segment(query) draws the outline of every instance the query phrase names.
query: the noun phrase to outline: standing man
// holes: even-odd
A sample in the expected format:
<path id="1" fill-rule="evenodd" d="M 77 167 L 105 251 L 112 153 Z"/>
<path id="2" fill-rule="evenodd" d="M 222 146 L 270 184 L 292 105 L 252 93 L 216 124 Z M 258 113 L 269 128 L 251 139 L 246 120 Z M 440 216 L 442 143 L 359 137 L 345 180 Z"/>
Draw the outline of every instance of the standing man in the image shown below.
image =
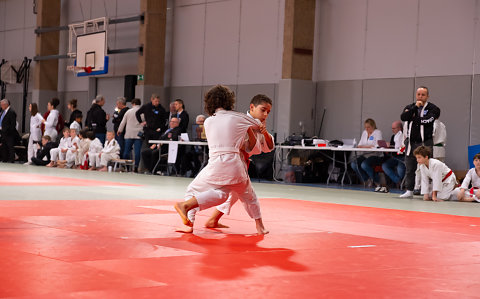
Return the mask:
<path id="1" fill-rule="evenodd" d="M 16 114 L 14 110 L 10 107 L 10 103 L 8 99 L 4 99 L 0 101 L 1 112 L 0 119 L 0 150 L 1 158 L 3 162 L 7 162 L 14 163 L 15 159 L 15 154 L 14 147 L 16 143 L 20 140 L 19 134 L 16 128 Z"/>
<path id="2" fill-rule="evenodd" d="M 417 161 L 413 152 L 418 147 L 423 145 L 429 147 L 432 152 L 433 144 L 433 127 L 435 119 L 438 119 L 440 115 L 440 109 L 435 105 L 428 101 L 429 95 L 429 91 L 427 87 L 421 86 L 416 90 L 416 102 L 408 105 L 404 109 L 401 115 L 401 120 L 405 122 L 406 131 L 405 134 L 405 155 L 406 177 L 405 183 L 407 191 L 399 197 L 403 198 L 412 198 L 415 182 L 415 172 L 417 168 Z"/>
<path id="3" fill-rule="evenodd" d="M 119 133 L 118 134 L 118 130 L 121 123 L 125 114 L 129 108 L 126 105 L 126 99 L 123 97 L 118 97 L 117 99 L 115 113 L 114 111 L 112 122 L 114 124 L 114 128 L 115 138 L 117 141 L 120 148 L 120 157 L 124 159 L 123 155 L 125 146 L 125 132 Z"/>
<path id="4" fill-rule="evenodd" d="M 96 95 L 95 101 L 92 105 L 90 109 L 87 113 L 86 124 L 87 127 L 94 132 L 96 138 L 98 138 L 103 145 L 105 143 L 106 135 L 106 124 L 110 117 L 102 108 L 105 103 L 105 98 L 101 95 Z"/>
<path id="5" fill-rule="evenodd" d="M 146 144 L 148 145 L 148 141 L 153 139 L 157 139 L 161 136 L 161 132 L 165 130 L 166 120 L 167 114 L 165 110 L 160 103 L 160 98 L 157 94 L 152 94 L 151 102 L 143 105 L 136 113 L 136 117 L 138 121 L 144 128 L 144 136 Z M 144 117 L 144 121 L 141 117 L 142 113 Z"/>
<path id="6" fill-rule="evenodd" d="M 174 103 L 175 103 L 176 113 L 177 111 L 177 116 L 180 120 L 180 125 L 181 131 L 182 133 L 186 133 L 188 128 L 189 120 L 189 116 L 187 112 L 185 110 L 185 106 L 183 100 L 179 99 L 176 99 Z"/>

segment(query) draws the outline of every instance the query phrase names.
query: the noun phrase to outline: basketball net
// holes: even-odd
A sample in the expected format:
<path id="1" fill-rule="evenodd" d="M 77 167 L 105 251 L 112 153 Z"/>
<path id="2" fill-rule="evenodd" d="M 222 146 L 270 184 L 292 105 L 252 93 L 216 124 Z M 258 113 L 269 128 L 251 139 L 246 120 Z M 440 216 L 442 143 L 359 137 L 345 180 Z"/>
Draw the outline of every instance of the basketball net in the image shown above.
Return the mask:
<path id="1" fill-rule="evenodd" d="M 68 71 L 76 72 L 74 73 L 77 74 L 80 72 L 90 73 L 92 72 L 92 68 L 91 66 L 85 67 L 81 67 L 72 65 L 68 65 L 66 69 Z"/>

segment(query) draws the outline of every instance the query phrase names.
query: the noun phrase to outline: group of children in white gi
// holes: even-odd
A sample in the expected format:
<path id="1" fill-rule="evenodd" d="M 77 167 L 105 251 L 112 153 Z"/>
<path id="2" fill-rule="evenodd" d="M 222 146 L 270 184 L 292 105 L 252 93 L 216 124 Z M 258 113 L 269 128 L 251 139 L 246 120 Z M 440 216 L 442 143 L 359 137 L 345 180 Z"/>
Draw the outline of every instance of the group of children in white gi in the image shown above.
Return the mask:
<path id="1" fill-rule="evenodd" d="M 80 130 L 77 137 L 77 128 L 65 128 L 63 131 L 63 136 L 59 142 L 59 146 L 50 150 L 50 163 L 45 166 L 50 167 L 55 167 L 59 166 L 63 167 L 94 170 L 107 171 L 108 163 L 113 159 L 119 159 L 120 147 L 118 143 L 115 139 L 114 132 L 107 132 L 107 139 L 104 145 L 102 145 L 99 139 L 95 137 L 94 133 L 86 129 Z"/>

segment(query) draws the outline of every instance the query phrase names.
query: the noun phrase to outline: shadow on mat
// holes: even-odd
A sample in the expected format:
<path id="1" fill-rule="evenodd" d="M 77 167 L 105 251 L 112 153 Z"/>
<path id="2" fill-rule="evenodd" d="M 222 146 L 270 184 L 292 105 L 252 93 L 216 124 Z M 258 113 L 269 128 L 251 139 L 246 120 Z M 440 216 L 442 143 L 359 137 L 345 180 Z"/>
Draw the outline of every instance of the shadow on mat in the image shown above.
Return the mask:
<path id="1" fill-rule="evenodd" d="M 203 248 L 207 251 L 203 253 L 202 264 L 199 265 L 198 272 L 203 276 L 221 280 L 229 280 L 249 275 L 248 270 L 250 269 L 254 270 L 265 266 L 264 270 L 269 271 L 268 267 L 274 267 L 283 270 L 293 272 L 302 272 L 308 269 L 306 266 L 290 260 L 295 253 L 295 251 L 285 248 L 269 248 L 259 247 L 257 243 L 264 239 L 264 235 L 227 235 L 223 238 L 215 239 L 203 238 L 193 234 L 186 234 L 180 238 Z M 269 275 L 266 271 L 263 275 Z"/>

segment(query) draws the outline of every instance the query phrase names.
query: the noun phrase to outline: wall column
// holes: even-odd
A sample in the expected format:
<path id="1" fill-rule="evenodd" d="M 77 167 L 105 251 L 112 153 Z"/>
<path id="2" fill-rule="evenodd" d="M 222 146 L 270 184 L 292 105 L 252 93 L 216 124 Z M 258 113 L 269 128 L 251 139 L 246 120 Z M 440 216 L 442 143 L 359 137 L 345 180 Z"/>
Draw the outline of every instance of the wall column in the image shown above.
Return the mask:
<path id="1" fill-rule="evenodd" d="M 315 135 L 315 125 L 314 118 L 316 83 L 312 81 L 314 37 L 315 13 L 315 0 L 285 0 L 284 41 L 284 47 L 282 65 L 282 79 L 279 83 L 278 96 L 278 103 L 274 103 L 283 109 L 277 109 L 275 130 L 280 142 L 284 138 L 294 133 L 299 134 L 304 131 L 306 135 L 311 136 Z M 298 125 L 301 121 L 303 126 Z M 296 110 L 291 108 L 296 106 Z"/>
<path id="2" fill-rule="evenodd" d="M 135 95 L 142 100 L 142 103 L 147 103 L 150 99 L 152 92 L 161 96 L 161 103 L 168 111 L 168 98 L 167 100 L 164 85 L 165 52 L 166 30 L 167 0 L 140 0 L 141 13 L 145 15 L 144 23 L 140 25 L 140 30 L 139 34 L 140 44 L 143 45 L 143 55 L 139 55 L 138 62 L 138 74 L 143 75 L 144 80 L 139 81 L 138 80 Z"/>
<path id="3" fill-rule="evenodd" d="M 45 109 L 48 101 L 53 97 L 58 97 L 58 59 L 36 61 L 34 68 L 34 87 L 32 91 L 32 102 L 37 103 L 41 112 Z M 39 0 L 37 5 L 37 27 L 56 27 L 60 26 L 61 0 Z M 58 55 L 59 51 L 59 45 L 60 31 L 37 34 L 36 41 L 36 56 Z"/>

